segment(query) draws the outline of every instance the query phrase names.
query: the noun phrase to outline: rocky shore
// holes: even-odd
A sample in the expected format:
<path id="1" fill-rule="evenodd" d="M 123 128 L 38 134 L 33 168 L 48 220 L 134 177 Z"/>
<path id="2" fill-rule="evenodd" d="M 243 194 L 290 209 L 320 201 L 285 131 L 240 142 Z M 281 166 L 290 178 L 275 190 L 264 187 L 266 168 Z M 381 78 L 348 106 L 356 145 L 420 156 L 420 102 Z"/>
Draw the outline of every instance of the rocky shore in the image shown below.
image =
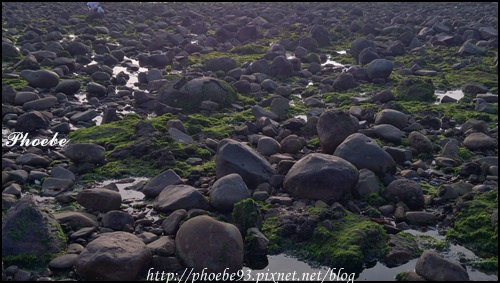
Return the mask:
<path id="1" fill-rule="evenodd" d="M 2 2 L 2 279 L 15 281 L 96 280 L 150 280 L 150 270 L 182 275 L 188 270 L 247 275 L 242 270 L 266 268 L 269 255 L 286 253 L 313 264 L 339 268 L 357 275 L 377 262 L 393 268 L 418 258 L 414 269 L 394 274 L 394 280 L 473 280 L 470 268 L 498 277 L 498 4 L 490 2 L 430 3 L 118 3 L 104 3 L 105 15 L 89 12 L 84 2 Z M 450 245 L 459 245 L 475 253 L 475 257 L 450 253 Z M 441 238 L 422 235 L 413 231 L 435 231 Z"/>

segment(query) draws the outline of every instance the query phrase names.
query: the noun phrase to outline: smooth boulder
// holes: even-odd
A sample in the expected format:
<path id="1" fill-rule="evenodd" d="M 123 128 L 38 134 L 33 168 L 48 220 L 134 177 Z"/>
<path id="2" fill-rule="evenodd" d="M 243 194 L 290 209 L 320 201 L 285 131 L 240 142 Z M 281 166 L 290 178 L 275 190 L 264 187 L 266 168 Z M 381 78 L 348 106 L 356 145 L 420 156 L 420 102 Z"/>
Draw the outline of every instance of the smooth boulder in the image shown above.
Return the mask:
<path id="1" fill-rule="evenodd" d="M 28 81 L 30 85 L 36 88 L 49 88 L 56 87 L 59 83 L 59 75 L 53 71 L 47 70 L 38 70 L 34 71 L 30 70 L 23 70 L 20 74 L 22 78 Z"/>
<path id="2" fill-rule="evenodd" d="M 416 273 L 424 278 L 429 281 L 469 281 L 469 277 L 467 272 L 460 263 L 454 260 L 448 259 L 442 257 L 437 253 L 431 250 L 427 250 L 422 253 L 416 264 L 415 269 Z"/>
<path id="3" fill-rule="evenodd" d="M 367 168 L 379 176 L 384 176 L 387 174 L 392 174 L 396 172 L 396 164 L 392 157 L 377 144 L 376 141 L 360 133 L 355 133 L 346 138 L 337 148 L 333 154 L 350 162 L 359 169 Z"/>
<path id="4" fill-rule="evenodd" d="M 230 174 L 235 173 L 239 174 L 243 179 L 246 185 L 252 190 L 260 184 L 268 181 L 276 172 L 269 162 L 257 153 L 251 148 L 249 146 L 231 139 L 225 139 L 219 142 L 216 157 L 216 175 L 217 179 Z"/>
<path id="5" fill-rule="evenodd" d="M 233 210 L 234 204 L 240 201 L 251 197 L 250 192 L 247 187 L 240 175 L 234 173 L 225 176 L 217 180 L 213 185 L 210 191 L 210 202 L 216 209 L 223 210 Z"/>
<path id="6" fill-rule="evenodd" d="M 75 271 L 86 280 L 93 281 L 136 281 L 140 271 L 150 263 L 152 256 L 151 252 L 146 246 L 143 241 L 133 234 L 125 232 L 113 232 L 102 234 L 96 239 L 89 243 L 79 256 L 75 267 Z"/>
<path id="7" fill-rule="evenodd" d="M 293 196 L 301 198 L 328 200 L 338 201 L 345 193 L 353 189 L 357 184 L 359 177 L 359 173 L 355 166 L 343 159 L 335 156 L 319 153 L 311 153 L 294 164 L 285 177 L 283 184 L 284 190 Z"/>
<path id="8" fill-rule="evenodd" d="M 193 268 L 193 272 L 200 272 L 205 269 L 207 273 L 218 272 L 238 272 L 243 266 L 244 249 L 242 236 L 237 227 L 231 224 L 218 221 L 206 215 L 197 216 L 185 222 L 179 229 L 175 238 L 177 252 L 188 268 Z"/>

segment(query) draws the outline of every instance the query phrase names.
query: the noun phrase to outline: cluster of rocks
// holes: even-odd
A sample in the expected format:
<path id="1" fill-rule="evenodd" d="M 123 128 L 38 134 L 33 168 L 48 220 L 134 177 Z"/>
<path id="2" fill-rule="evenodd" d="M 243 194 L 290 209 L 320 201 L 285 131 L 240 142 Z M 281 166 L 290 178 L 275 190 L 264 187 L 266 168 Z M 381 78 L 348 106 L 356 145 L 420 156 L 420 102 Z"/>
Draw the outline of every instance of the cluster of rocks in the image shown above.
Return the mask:
<path id="1" fill-rule="evenodd" d="M 401 13 L 391 4 L 380 4 L 394 12 L 367 3 L 366 11 L 339 3 L 340 10 L 323 3 L 310 10 L 305 4 L 275 4 L 282 12 L 239 3 L 186 5 L 181 3 L 162 4 L 107 3 L 105 18 L 84 15 L 79 3 L 46 4 L 2 3 L 3 23 L 2 60 L 10 63 L 2 72 L 6 80 L 28 82 L 22 89 L 4 83 L 2 87 L 2 125 L 11 131 L 30 133 L 30 138 L 49 138 L 56 132 L 63 136 L 77 129 L 95 125 L 95 117 L 102 116 L 102 124 L 120 120 L 123 109 L 160 116 L 166 113 L 177 114 L 180 120 L 189 113 L 250 110 L 255 118 L 236 127 L 229 138 L 218 141 L 210 138 L 198 141 L 189 136 L 181 121 L 169 120 L 168 134 L 177 141 L 210 148 L 215 156 L 215 175 L 192 182 L 181 178 L 172 170 L 166 170 L 138 189 L 153 203 L 129 206 L 114 186 L 79 189 L 76 177 L 105 164 L 108 148 L 92 143 L 74 143 L 64 147 L 2 147 L 2 210 L 6 213 L 2 223 L 2 257 L 15 262 L 19 257 L 49 259 L 48 270 L 31 278 L 42 279 L 69 271 L 72 278 L 90 280 L 136 280 L 147 269 L 182 273 L 183 267 L 214 272 L 241 270 L 246 255 L 267 255 L 268 240 L 261 232 L 261 222 L 247 220 L 253 214 L 245 209 L 239 214 L 242 202 L 251 199 L 291 210 L 307 207 L 339 207 L 383 224 L 393 246 L 384 259 L 387 264 L 397 266 L 417 256 L 410 250 L 401 248 L 403 241 L 397 234 L 413 225 L 424 227 L 451 220 L 445 211 L 425 209 L 431 206 L 439 206 L 477 190 L 498 190 L 498 129 L 490 127 L 485 120 L 471 119 L 459 126 L 451 117 L 431 115 L 422 118 L 396 109 L 396 100 L 429 101 L 428 86 L 424 80 L 412 78 L 400 83 L 395 93 L 388 87 L 365 98 L 353 100 L 350 109 L 340 111 L 338 102 L 324 101 L 322 94 L 349 90 L 361 84 L 388 85 L 391 75 L 432 77 L 443 73 L 439 70 L 424 70 L 416 63 L 406 67 L 394 58 L 408 54 L 424 54 L 430 45 L 457 47 L 457 54 L 464 58 L 454 71 L 478 63 L 477 59 L 497 49 L 497 29 L 485 23 L 494 22 L 488 10 L 473 3 L 433 3 L 433 10 L 450 9 L 449 5 L 461 6 L 450 19 L 423 18 L 429 8 L 414 4 L 403 5 L 408 14 Z M 457 264 L 426 250 L 419 259 L 415 272 L 405 276 L 430 280 L 468 279 L 467 271 Z M 259 58 L 242 64 L 225 56 L 186 66 L 190 59 L 214 52 L 228 52 L 245 46 L 249 49 L 260 39 L 279 39 Z M 498 96 L 486 93 L 495 87 L 464 82 L 464 92 L 475 95 L 473 108 L 477 113 L 498 114 Z M 334 42 L 355 36 L 348 51 L 356 63 L 345 67 L 323 64 L 328 56 L 320 51 Z M 280 209 L 288 222 L 289 234 L 309 235 L 316 226 L 305 219 L 295 219 Z M 291 116 L 293 94 L 301 94 L 307 111 L 307 120 Z M 149 69 L 138 74 L 138 89 L 126 86 L 130 76 L 124 72 L 116 74 L 113 70 L 117 65 L 136 72 L 141 67 Z M 6 276 L 15 280 L 30 279 L 30 272 L 10 265 L 4 271 Z M 53 198 L 63 207 L 50 212 L 30 195 Z M 473 8 L 482 9 L 483 19 L 467 23 L 459 19 Z M 373 195 L 382 197 L 388 204 L 372 207 L 364 200 Z M 306 35 L 298 39 L 280 35 L 280 26 Z M 258 105 L 237 105 L 239 94 L 258 100 Z M 440 188 L 437 195 L 424 194 L 423 183 Z M 464 148 L 481 157 L 465 160 L 459 155 Z M 181 73 L 178 80 L 168 79 L 166 66 Z M 317 84 L 318 93 L 307 93 L 309 81 Z M 39 18 L 42 11 L 50 21 L 33 22 L 30 17 Z M 235 54 L 250 55 L 253 51 L 241 48 Z M 416 81 L 426 86 L 408 90 Z M 360 106 L 364 102 L 374 103 L 377 107 Z M 256 244 L 249 245 L 244 238 L 252 238 Z M 151 219 L 151 213 L 165 217 Z M 39 183 L 41 190 L 29 189 Z M 392 146 L 379 146 L 380 140 Z M 310 145 L 316 138 L 318 146 Z"/>

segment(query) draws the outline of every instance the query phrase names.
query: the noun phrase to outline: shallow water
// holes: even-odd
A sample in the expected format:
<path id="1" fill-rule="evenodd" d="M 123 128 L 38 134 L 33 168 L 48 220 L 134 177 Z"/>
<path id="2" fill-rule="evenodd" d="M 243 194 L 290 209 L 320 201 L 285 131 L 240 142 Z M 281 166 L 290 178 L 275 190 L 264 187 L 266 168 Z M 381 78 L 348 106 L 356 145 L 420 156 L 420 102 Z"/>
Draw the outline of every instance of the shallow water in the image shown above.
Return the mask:
<path id="1" fill-rule="evenodd" d="M 125 74 L 129 75 L 129 79 L 126 84 L 126 88 L 127 87 L 134 89 L 138 89 L 139 88 L 134 85 L 139 82 L 138 81 L 138 73 L 141 72 L 147 72 L 148 70 L 147 68 L 141 67 L 136 71 L 127 68 L 120 65 L 113 67 L 113 76 L 117 76 L 120 72 L 124 72 Z M 133 59 L 126 57 L 125 56 L 124 61 L 129 61 L 133 64 L 139 66 L 139 64 L 138 60 Z"/>
<path id="2" fill-rule="evenodd" d="M 456 90 L 440 91 L 438 90 L 434 92 L 437 97 L 437 102 L 436 100 L 435 104 L 440 104 L 442 99 L 444 96 L 448 96 L 458 101 L 464 97 L 464 95 L 463 91 L 459 89 L 454 89 Z"/>
<path id="3" fill-rule="evenodd" d="M 331 55 L 327 55 L 327 60 L 321 64 L 321 66 L 332 65 L 336 67 L 344 67 L 345 65 L 341 63 L 331 59 L 332 58 Z M 343 51 L 339 51 L 338 53 L 344 55 L 346 54 L 344 50 L 344 53 L 340 53 Z"/>

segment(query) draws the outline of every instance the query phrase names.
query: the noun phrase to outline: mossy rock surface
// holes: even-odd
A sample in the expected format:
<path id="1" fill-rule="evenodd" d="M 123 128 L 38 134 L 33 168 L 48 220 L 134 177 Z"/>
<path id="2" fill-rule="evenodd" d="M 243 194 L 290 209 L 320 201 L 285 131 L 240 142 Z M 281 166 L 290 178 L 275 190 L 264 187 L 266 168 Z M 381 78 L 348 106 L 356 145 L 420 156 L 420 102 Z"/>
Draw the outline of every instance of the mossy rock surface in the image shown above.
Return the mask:
<path id="1" fill-rule="evenodd" d="M 303 212 L 277 211 L 273 209 L 269 210 L 266 219 L 263 224 L 262 232 L 270 240 L 269 247 L 270 254 L 284 252 L 290 253 L 303 260 L 309 260 L 322 265 L 339 268 L 343 268 L 348 272 L 361 272 L 364 263 L 370 261 L 383 258 L 387 250 L 387 234 L 381 225 L 367 219 L 351 213 L 340 206 L 333 206 L 329 208 L 312 207 Z"/>
<path id="2" fill-rule="evenodd" d="M 232 53 L 244 55 L 253 54 L 264 54 L 267 50 L 268 48 L 262 45 L 250 44 L 246 44 L 244 45 L 236 46 L 231 49 L 230 52 Z"/>
<path id="3" fill-rule="evenodd" d="M 180 108 L 187 112 L 192 113 L 199 111 L 200 107 L 202 101 L 211 101 L 217 103 L 220 109 L 225 108 L 229 106 L 237 100 L 237 92 L 231 85 L 221 80 L 208 77 L 203 77 L 201 78 L 196 78 L 187 82 L 182 78 L 178 81 L 163 88 L 159 95 L 159 102 L 166 104 L 173 107 Z"/>
<path id="4" fill-rule="evenodd" d="M 2 222 L 2 260 L 9 264 L 17 264 L 22 266 L 31 268 L 48 263 L 53 255 L 58 254 L 64 251 L 66 247 L 66 236 L 57 220 L 45 209 L 40 207 L 31 196 L 24 196 L 19 202 L 8 211 Z"/>
<path id="5" fill-rule="evenodd" d="M 416 78 L 408 78 L 401 81 L 397 86 L 394 93 L 397 100 L 404 101 L 416 101 L 431 102 L 435 100 L 435 88 L 432 81 L 430 79 L 424 80 Z"/>
<path id="6" fill-rule="evenodd" d="M 463 245 L 475 251 L 483 254 L 487 254 L 498 257 L 498 188 L 482 193 L 470 192 L 459 199 L 453 213 L 454 217 L 454 224 L 447 234 L 447 237 L 454 239 Z"/>

